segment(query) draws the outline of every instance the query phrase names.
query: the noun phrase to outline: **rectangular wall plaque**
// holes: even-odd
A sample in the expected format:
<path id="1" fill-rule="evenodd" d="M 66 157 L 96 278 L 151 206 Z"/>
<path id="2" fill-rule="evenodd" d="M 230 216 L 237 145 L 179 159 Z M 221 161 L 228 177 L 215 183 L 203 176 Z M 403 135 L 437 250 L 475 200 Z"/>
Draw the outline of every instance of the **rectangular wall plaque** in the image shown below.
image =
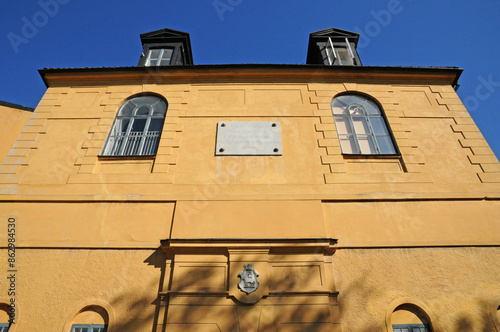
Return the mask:
<path id="1" fill-rule="evenodd" d="M 282 156 L 282 148 L 280 122 L 276 121 L 223 121 L 218 123 L 217 131 L 216 150 L 216 156 L 269 156 L 273 155 Z"/>

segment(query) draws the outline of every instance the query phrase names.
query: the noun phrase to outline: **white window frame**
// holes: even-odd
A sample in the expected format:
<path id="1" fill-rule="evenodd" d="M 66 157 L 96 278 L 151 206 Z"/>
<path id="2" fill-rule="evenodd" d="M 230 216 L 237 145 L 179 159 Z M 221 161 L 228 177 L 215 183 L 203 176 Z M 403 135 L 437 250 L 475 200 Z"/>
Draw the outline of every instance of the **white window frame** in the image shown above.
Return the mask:
<path id="1" fill-rule="evenodd" d="M 354 52 L 353 52 L 349 41 L 348 38 L 345 38 L 345 43 L 346 41 L 347 48 L 352 59 L 353 64 L 355 64 L 355 59 Z"/>
<path id="2" fill-rule="evenodd" d="M 172 51 L 170 55 L 170 57 L 168 65 L 171 63 L 174 51 L 174 49 L 172 48 L 153 48 L 148 50 L 148 53 L 145 64 L 147 66 L 160 66 L 162 60 L 164 59 L 166 51 Z M 160 54 L 159 54 L 157 59 L 152 60 L 156 62 L 153 65 L 151 62 L 151 58 L 153 51 L 157 51 L 155 50 L 160 50 Z"/>
<path id="3" fill-rule="evenodd" d="M 0 332 L 8 332 L 10 328 L 10 323 L 0 323 Z"/>
<path id="4" fill-rule="evenodd" d="M 328 60 L 330 65 L 334 65 L 334 64 L 337 59 L 336 51 L 331 38 L 329 36 L 326 47 L 326 52 Z"/>
<path id="5" fill-rule="evenodd" d="M 119 108 L 113 124 L 102 151 L 101 156 L 119 157 L 132 156 L 152 156 L 156 154 L 159 143 L 168 105 L 164 99 L 154 95 L 141 95 L 128 100 Z M 140 120 L 145 120 L 145 124 L 142 132 L 138 131 L 132 131 L 134 122 Z M 159 120 L 163 122 L 159 131 L 150 131 L 151 120 Z M 141 97 L 154 97 L 156 101 L 150 104 L 140 103 Z M 137 112 L 141 107 L 148 107 L 149 111 L 147 115 L 138 115 Z M 122 115 L 122 110 L 126 107 L 133 107 L 129 115 Z M 120 121 L 129 121 L 124 131 L 119 129 Z M 161 107 L 162 114 L 154 114 L 155 107 Z"/>
<path id="6" fill-rule="evenodd" d="M 374 100 L 365 96 L 356 94 L 344 94 L 333 98 L 331 104 L 332 112 L 340 142 L 342 153 L 348 155 L 398 155 L 398 151 L 390 130 L 382 110 Z M 363 105 L 369 101 L 371 106 L 378 112 L 371 114 L 363 109 L 363 114 L 353 115 L 350 111 L 352 106 L 363 108 Z M 365 138 L 373 144 L 375 151 L 369 153 L 363 152 L 360 143 L 360 137 Z M 357 133 L 354 119 L 359 120 L 363 120 L 366 125 L 367 133 Z M 376 133 L 372 125 L 373 118 L 379 118 L 379 124 L 383 124 L 382 128 L 386 133 Z M 380 143 L 383 139 L 390 142 L 392 151 L 387 153 L 381 150 Z M 340 133 L 339 123 L 341 119 L 346 122 L 346 127 L 350 129 L 351 133 Z M 342 114 L 338 114 L 334 113 L 334 105 L 337 101 L 343 105 L 344 110 Z M 358 103 L 354 103 L 348 104 L 342 101 L 343 97 L 357 98 Z M 348 146 L 343 144 L 345 137 L 350 142 L 355 142 L 349 145 L 351 152 L 346 151 Z"/>

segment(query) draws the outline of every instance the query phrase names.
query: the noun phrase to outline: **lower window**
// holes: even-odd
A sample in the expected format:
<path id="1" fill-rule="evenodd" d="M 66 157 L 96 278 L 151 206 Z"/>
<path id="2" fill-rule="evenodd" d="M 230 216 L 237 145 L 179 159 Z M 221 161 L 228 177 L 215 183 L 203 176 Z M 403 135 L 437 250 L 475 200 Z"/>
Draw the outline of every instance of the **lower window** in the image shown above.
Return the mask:
<path id="1" fill-rule="evenodd" d="M 396 332 L 430 332 L 430 329 L 426 326 L 422 324 L 396 324 L 398 325 L 393 325 L 393 331 Z"/>
<path id="2" fill-rule="evenodd" d="M 8 332 L 10 324 L 6 323 L 0 323 L 0 332 Z"/>
<path id="3" fill-rule="evenodd" d="M 84 324 L 78 324 L 72 326 L 71 332 L 106 332 L 107 330 L 107 326 L 105 325 Z M 2 332 L 1 329 L 0 332 Z"/>

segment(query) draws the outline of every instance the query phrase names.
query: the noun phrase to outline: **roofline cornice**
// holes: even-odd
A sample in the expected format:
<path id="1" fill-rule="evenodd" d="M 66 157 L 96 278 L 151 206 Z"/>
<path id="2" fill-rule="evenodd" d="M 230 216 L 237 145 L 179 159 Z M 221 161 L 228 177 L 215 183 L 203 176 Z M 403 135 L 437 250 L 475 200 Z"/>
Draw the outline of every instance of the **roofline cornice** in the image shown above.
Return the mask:
<path id="1" fill-rule="evenodd" d="M 91 68 L 73 68 L 41 69 L 39 73 L 47 87 L 99 85 L 127 84 L 163 84 L 215 82 L 227 83 L 246 82 L 318 82 L 327 83 L 331 82 L 392 83 L 456 85 L 463 69 L 455 67 L 393 67 L 371 66 L 344 66 L 261 64 L 233 64 L 231 65 L 201 65 L 179 66 L 149 67 L 113 67 Z"/>

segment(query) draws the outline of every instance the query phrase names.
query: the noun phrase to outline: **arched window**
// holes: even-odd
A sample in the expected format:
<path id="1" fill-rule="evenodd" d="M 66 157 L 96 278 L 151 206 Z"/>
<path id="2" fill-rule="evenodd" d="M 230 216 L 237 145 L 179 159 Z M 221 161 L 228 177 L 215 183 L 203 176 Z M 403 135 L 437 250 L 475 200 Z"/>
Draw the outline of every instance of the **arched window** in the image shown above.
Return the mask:
<path id="1" fill-rule="evenodd" d="M 10 321 L 11 317 L 9 316 L 9 312 L 10 308 L 7 304 L 1 303 L 0 306 L 0 332 L 8 332 L 11 325 L 9 321 Z"/>
<path id="2" fill-rule="evenodd" d="M 404 304 L 397 307 L 392 314 L 391 320 L 392 324 L 393 332 L 431 332 L 431 328 L 429 322 L 429 320 L 425 313 L 417 307 L 413 305 L 409 304 Z"/>
<path id="3" fill-rule="evenodd" d="M 104 326 L 106 325 L 86 324 L 80 324 L 76 325 L 73 325 L 72 328 L 71 332 L 106 332 L 107 330 L 108 329 Z"/>
<path id="4" fill-rule="evenodd" d="M 73 321 L 71 328 L 71 332 L 107 332 L 108 321 L 109 319 L 106 310 L 98 306 L 92 306 L 86 308 L 77 314 Z"/>
<path id="5" fill-rule="evenodd" d="M 157 150 L 163 126 L 167 108 L 167 104 L 165 100 L 157 96 L 151 95 L 143 95 L 128 100 L 120 107 L 102 152 L 102 156 L 144 156 L 155 155 Z"/>
<path id="6" fill-rule="evenodd" d="M 387 125 L 380 108 L 375 102 L 364 96 L 358 95 L 346 94 L 334 98 L 331 103 L 332 111 L 343 154 L 382 155 L 395 155 L 397 152 Z"/>

